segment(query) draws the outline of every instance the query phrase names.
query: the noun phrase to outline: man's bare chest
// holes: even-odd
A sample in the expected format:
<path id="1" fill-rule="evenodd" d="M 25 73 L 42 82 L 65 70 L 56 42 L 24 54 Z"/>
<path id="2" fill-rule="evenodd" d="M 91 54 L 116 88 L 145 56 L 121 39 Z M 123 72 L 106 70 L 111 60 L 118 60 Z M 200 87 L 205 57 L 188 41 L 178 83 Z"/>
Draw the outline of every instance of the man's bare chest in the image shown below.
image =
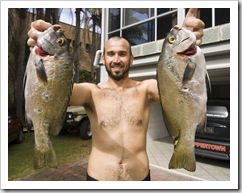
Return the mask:
<path id="1" fill-rule="evenodd" d="M 96 93 L 94 100 L 95 106 L 101 105 L 108 106 L 111 108 L 124 109 L 131 109 L 139 106 L 143 106 L 143 105 L 146 101 L 146 95 L 137 89 L 135 88 L 130 88 L 128 89 L 117 90 L 113 89 L 103 89 Z"/>
<path id="2" fill-rule="evenodd" d="M 94 106 L 97 118 L 100 125 L 108 127 L 113 127 L 125 125 L 125 126 L 130 125 L 134 125 L 138 126 L 142 124 L 144 113 L 147 107 L 147 103 L 145 95 L 136 89 L 120 90 L 116 90 L 104 89 L 95 94 L 93 100 Z"/>

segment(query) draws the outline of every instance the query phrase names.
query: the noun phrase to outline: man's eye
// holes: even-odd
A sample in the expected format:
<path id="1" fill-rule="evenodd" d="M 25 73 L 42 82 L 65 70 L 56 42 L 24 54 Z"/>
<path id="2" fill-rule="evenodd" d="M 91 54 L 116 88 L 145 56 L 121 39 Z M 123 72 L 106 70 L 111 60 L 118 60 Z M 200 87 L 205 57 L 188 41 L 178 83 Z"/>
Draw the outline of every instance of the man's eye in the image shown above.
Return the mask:
<path id="1" fill-rule="evenodd" d="M 113 56 L 115 54 L 111 53 L 107 53 L 108 56 Z"/>
<path id="2" fill-rule="evenodd" d="M 120 55 L 119 56 L 123 57 L 127 55 L 127 53 L 126 52 L 122 52 L 118 54 Z"/>

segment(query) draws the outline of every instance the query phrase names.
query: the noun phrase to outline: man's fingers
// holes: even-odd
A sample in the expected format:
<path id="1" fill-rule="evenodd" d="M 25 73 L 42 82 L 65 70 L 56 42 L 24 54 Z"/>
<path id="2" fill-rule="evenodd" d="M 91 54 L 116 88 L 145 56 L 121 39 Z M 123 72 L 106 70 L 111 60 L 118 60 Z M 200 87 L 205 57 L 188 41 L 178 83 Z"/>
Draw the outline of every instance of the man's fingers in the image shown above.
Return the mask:
<path id="1" fill-rule="evenodd" d="M 37 39 L 42 32 L 46 30 L 53 25 L 49 24 L 51 23 L 46 22 L 43 20 L 37 20 L 31 23 L 31 28 L 28 32 L 28 36 L 29 38 L 27 42 L 27 44 L 31 47 L 35 46 L 36 44 Z"/>
<path id="2" fill-rule="evenodd" d="M 192 17 L 188 17 L 184 20 L 183 25 L 183 26 L 190 29 L 190 28 L 194 29 L 191 31 L 196 31 L 197 29 L 201 29 L 202 27 L 202 30 L 205 26 L 204 22 L 202 20 Z"/>
<path id="3" fill-rule="evenodd" d="M 37 40 L 38 36 L 43 32 L 41 32 L 33 28 L 31 28 L 28 32 L 28 37 L 34 40 Z"/>
<path id="4" fill-rule="evenodd" d="M 197 12 L 198 8 L 190 8 L 186 16 L 187 17 L 197 17 Z"/>
<path id="5" fill-rule="evenodd" d="M 46 30 L 53 25 L 49 24 L 51 23 L 46 22 L 43 20 L 37 20 L 31 23 L 31 28 L 33 28 L 37 30 L 38 31 L 42 32 Z"/>
<path id="6" fill-rule="evenodd" d="M 202 39 L 197 39 L 196 41 L 196 45 L 199 45 L 197 46 L 201 45 L 202 41 Z"/>
<path id="7" fill-rule="evenodd" d="M 193 32 L 197 39 L 201 39 L 204 35 L 204 31 L 201 29 Z"/>
<path id="8" fill-rule="evenodd" d="M 33 39 L 36 40 L 41 32 L 45 31 L 46 30 L 53 25 L 49 24 L 51 23 L 46 22 L 43 20 L 38 20 L 31 23 L 31 28 L 28 33 L 28 37 Z"/>
<path id="9" fill-rule="evenodd" d="M 197 18 L 197 14 L 198 8 L 190 8 L 187 14 L 183 23 L 183 27 L 187 27 L 186 28 L 191 30 L 192 31 L 196 31 L 200 29 L 203 29 L 205 26 L 204 22 L 201 20 Z"/>
<path id="10" fill-rule="evenodd" d="M 196 45 L 200 45 L 202 42 L 202 38 L 204 35 L 204 34 L 203 30 L 201 30 L 193 32 L 196 37 Z"/>
<path id="11" fill-rule="evenodd" d="M 197 18 L 197 14 L 198 8 L 190 8 L 187 14 L 183 23 L 183 27 L 187 28 L 188 29 L 194 33 L 196 37 L 196 44 L 199 45 L 201 44 L 203 35 L 204 35 L 203 28 L 204 30 L 205 25 L 203 21 Z"/>
<path id="12" fill-rule="evenodd" d="M 37 44 L 36 40 L 35 40 L 31 38 L 30 37 L 27 41 L 27 45 L 30 47 L 33 47 L 37 45 Z"/>

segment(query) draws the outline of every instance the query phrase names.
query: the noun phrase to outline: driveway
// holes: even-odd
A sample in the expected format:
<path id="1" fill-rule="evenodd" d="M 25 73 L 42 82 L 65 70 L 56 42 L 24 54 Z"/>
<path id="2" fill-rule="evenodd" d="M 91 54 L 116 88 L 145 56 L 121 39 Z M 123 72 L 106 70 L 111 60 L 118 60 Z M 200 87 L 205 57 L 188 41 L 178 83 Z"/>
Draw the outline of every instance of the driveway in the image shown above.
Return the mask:
<path id="1" fill-rule="evenodd" d="M 72 163 L 63 165 L 58 167 L 59 168 L 53 168 L 34 174 L 20 178 L 14 180 L 17 181 L 85 181 L 86 179 L 87 159 L 83 160 L 81 160 L 77 162 Z M 177 172 L 156 166 L 150 164 L 151 176 L 152 181 L 192 181 L 203 180 L 192 176 L 185 175 Z"/>

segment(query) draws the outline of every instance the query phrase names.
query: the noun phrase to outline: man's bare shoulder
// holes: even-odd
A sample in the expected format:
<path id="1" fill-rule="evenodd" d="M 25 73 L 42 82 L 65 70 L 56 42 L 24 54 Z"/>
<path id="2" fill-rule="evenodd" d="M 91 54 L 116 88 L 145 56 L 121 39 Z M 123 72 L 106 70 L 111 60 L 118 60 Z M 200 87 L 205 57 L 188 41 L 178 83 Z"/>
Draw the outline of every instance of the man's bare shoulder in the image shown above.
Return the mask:
<path id="1" fill-rule="evenodd" d="M 142 83 L 145 87 L 148 94 L 150 100 L 155 101 L 159 101 L 159 96 L 158 89 L 157 80 L 155 79 L 149 79 L 142 81 Z"/>
<path id="2" fill-rule="evenodd" d="M 148 87 L 151 86 L 155 86 L 153 85 L 157 86 L 157 80 L 155 79 L 147 79 L 145 80 L 144 80 L 140 83 L 143 85 Z"/>
<path id="3" fill-rule="evenodd" d="M 83 89 L 92 90 L 93 89 L 97 89 L 98 87 L 96 84 L 92 83 L 84 82 L 86 83 L 75 83 L 74 86 L 75 87 Z"/>
<path id="4" fill-rule="evenodd" d="M 107 83 L 108 82 L 101 82 L 103 83 L 99 83 L 96 85 L 98 89 L 104 89 L 109 87 Z"/>
<path id="5" fill-rule="evenodd" d="M 93 91 L 97 86 L 95 84 L 91 83 L 74 83 L 72 93 L 70 100 L 70 105 L 78 106 L 82 106 L 86 104 L 89 100 L 91 97 Z"/>

